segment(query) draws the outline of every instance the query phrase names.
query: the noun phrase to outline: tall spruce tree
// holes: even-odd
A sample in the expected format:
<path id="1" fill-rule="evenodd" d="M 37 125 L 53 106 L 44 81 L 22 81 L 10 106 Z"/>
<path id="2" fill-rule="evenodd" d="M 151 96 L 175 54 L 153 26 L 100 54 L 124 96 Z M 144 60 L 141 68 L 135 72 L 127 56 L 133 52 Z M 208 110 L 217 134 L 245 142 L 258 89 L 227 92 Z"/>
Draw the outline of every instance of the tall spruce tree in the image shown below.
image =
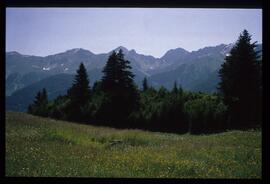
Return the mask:
<path id="1" fill-rule="evenodd" d="M 173 94 L 177 94 L 179 90 L 178 89 L 177 82 L 175 80 L 172 91 Z"/>
<path id="2" fill-rule="evenodd" d="M 230 127 L 235 128 L 247 128 L 259 122 L 260 122 L 261 105 L 260 84 L 260 77 L 258 57 L 258 53 L 254 49 L 256 46 L 256 42 L 251 43 L 251 36 L 246 29 L 240 35 L 235 45 L 231 50 L 229 56 L 226 57 L 224 62 L 221 67 L 219 74 L 221 81 L 218 88 L 223 95 L 225 104 L 228 105 L 230 117 Z"/>
<path id="3" fill-rule="evenodd" d="M 48 114 L 48 101 L 47 92 L 45 88 L 43 88 L 42 91 L 38 91 L 37 95 L 35 97 L 33 104 L 30 104 L 28 107 L 28 113 L 40 116 L 46 117 Z"/>
<path id="4" fill-rule="evenodd" d="M 106 92 L 110 91 L 114 91 L 117 86 L 117 84 L 119 81 L 119 74 L 120 66 L 119 62 L 117 58 L 117 55 L 115 51 L 113 51 L 111 55 L 110 55 L 106 64 L 102 72 L 104 73 L 103 77 L 102 78 L 102 89 Z"/>
<path id="5" fill-rule="evenodd" d="M 144 77 L 143 82 L 143 91 L 145 91 L 149 89 L 149 87 L 148 82 L 146 77 Z"/>
<path id="6" fill-rule="evenodd" d="M 68 119 L 73 120 L 80 121 L 85 120 L 85 113 L 84 115 L 85 110 L 89 104 L 91 91 L 90 89 L 88 75 L 83 63 L 81 63 L 78 70 L 76 75 L 72 86 L 68 91 L 68 96 L 70 100 L 70 103 L 68 109 Z"/>
<path id="7" fill-rule="evenodd" d="M 118 125 L 121 126 L 126 126 L 122 124 L 129 119 L 128 117 L 132 111 L 138 109 L 139 96 L 135 85 L 133 80 L 134 76 L 131 71 L 130 61 L 124 59 L 124 55 L 121 48 L 117 54 L 114 50 L 108 60 L 105 66 L 103 71 L 104 75 L 102 79 L 101 86 L 102 90 L 107 94 L 107 100 L 102 110 L 105 118 L 106 117 L 106 121 L 113 123 L 116 127 Z"/>
<path id="8" fill-rule="evenodd" d="M 48 103 L 48 97 L 47 92 L 45 88 L 44 87 L 41 94 L 42 98 L 42 103 L 47 105 Z"/>

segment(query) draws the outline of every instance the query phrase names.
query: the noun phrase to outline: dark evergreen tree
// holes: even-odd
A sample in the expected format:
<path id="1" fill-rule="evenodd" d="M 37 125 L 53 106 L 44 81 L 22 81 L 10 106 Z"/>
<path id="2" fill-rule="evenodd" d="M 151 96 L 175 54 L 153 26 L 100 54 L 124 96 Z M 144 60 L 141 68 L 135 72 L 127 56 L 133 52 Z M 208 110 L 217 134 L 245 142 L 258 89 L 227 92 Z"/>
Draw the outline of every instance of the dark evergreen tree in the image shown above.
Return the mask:
<path id="1" fill-rule="evenodd" d="M 158 96 L 161 98 L 167 97 L 166 96 L 168 93 L 168 91 L 165 87 L 161 86 L 158 91 Z"/>
<path id="2" fill-rule="evenodd" d="M 103 77 L 102 78 L 102 90 L 106 92 L 113 91 L 115 91 L 117 86 L 119 82 L 119 76 L 118 78 L 120 71 L 120 66 L 119 62 L 117 58 L 117 55 L 115 51 L 113 51 L 111 55 L 110 55 L 106 64 L 102 72 L 104 73 Z"/>
<path id="3" fill-rule="evenodd" d="M 44 87 L 42 91 L 38 91 L 37 95 L 36 96 L 33 104 L 29 105 L 28 109 L 28 113 L 36 115 L 45 117 L 48 116 L 48 101 L 47 92 L 45 88 Z"/>
<path id="4" fill-rule="evenodd" d="M 219 89 L 222 94 L 224 98 L 224 103 L 228 105 L 230 117 L 230 126 L 233 128 L 247 128 L 254 125 L 260 122 L 261 105 L 260 84 L 260 77 L 259 70 L 258 53 L 254 49 L 256 46 L 256 42 L 251 44 L 251 36 L 245 29 L 240 35 L 237 41 L 235 46 L 230 50 L 230 55 L 225 58 L 225 61 L 220 70 L 219 74 L 221 81 L 219 84 Z"/>
<path id="5" fill-rule="evenodd" d="M 40 91 L 39 90 L 34 100 L 34 105 L 36 106 L 40 106 L 42 104 L 43 100 L 42 97 L 43 99 L 42 94 L 44 94 Z"/>
<path id="6" fill-rule="evenodd" d="M 92 88 L 92 93 L 97 94 L 99 94 L 101 91 L 101 81 L 95 81 Z"/>
<path id="7" fill-rule="evenodd" d="M 179 95 L 183 96 L 184 92 L 182 87 L 183 86 L 179 85 L 178 90 Z"/>
<path id="8" fill-rule="evenodd" d="M 128 119 L 128 117 L 132 111 L 138 109 L 139 95 L 136 87 L 133 80 L 134 76 L 131 71 L 130 61 L 124 59 L 124 55 L 121 48 L 118 53 L 114 52 L 110 55 L 108 60 L 105 66 L 103 71 L 104 75 L 102 79 L 101 88 L 106 93 L 107 97 L 107 103 L 103 105 L 102 111 L 104 115 L 106 121 L 110 122 L 116 125 L 122 126 Z M 127 127 L 127 124 L 123 125 Z"/>
<path id="9" fill-rule="evenodd" d="M 210 133 L 222 131 L 226 129 L 227 128 L 225 118 L 227 109 L 220 99 L 216 96 L 204 94 L 200 94 L 200 97 L 196 99 L 188 100 L 185 104 L 185 110 L 188 117 L 189 123 L 189 132 L 193 134 Z"/>
<path id="10" fill-rule="evenodd" d="M 168 132 L 185 133 L 188 131 L 188 121 L 186 115 L 184 111 L 184 103 L 182 93 L 179 93 L 179 90 L 176 85 L 175 86 L 171 94 L 166 98 L 165 99 L 165 104 L 167 104 L 167 107 L 165 106 L 167 113 L 165 121 L 163 122 L 164 126 L 166 126 Z"/>
<path id="11" fill-rule="evenodd" d="M 87 106 L 89 105 L 90 99 L 90 94 L 91 94 L 88 77 L 87 72 L 83 64 L 84 63 L 81 63 L 78 70 L 76 75 L 72 86 L 68 91 L 68 96 L 70 100 L 70 102 L 67 109 L 68 117 L 69 120 L 83 121 L 86 120 L 86 117 L 89 112 L 86 112 Z"/>
<path id="12" fill-rule="evenodd" d="M 174 85 L 172 91 L 173 94 L 177 94 L 178 93 L 178 89 L 177 82 L 175 80 Z"/>
<path id="13" fill-rule="evenodd" d="M 67 110 L 70 100 L 68 96 L 66 95 L 60 95 L 57 97 L 52 101 L 48 104 L 48 108 L 49 112 L 48 116 L 52 118 L 66 120 L 68 120 L 67 115 Z"/>
<path id="14" fill-rule="evenodd" d="M 143 82 L 143 91 L 145 91 L 149 89 L 148 82 L 146 77 L 144 77 Z"/>
<path id="15" fill-rule="evenodd" d="M 41 94 L 42 98 L 42 103 L 47 105 L 48 103 L 48 99 L 47 92 L 45 88 L 44 87 Z"/>

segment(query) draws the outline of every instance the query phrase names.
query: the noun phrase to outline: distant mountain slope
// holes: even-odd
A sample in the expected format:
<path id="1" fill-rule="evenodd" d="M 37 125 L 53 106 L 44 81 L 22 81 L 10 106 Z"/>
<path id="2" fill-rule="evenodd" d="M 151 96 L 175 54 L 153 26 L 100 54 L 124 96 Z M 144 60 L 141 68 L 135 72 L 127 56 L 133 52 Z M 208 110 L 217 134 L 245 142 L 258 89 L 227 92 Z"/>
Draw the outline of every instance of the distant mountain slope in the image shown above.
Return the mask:
<path id="1" fill-rule="evenodd" d="M 16 91 L 10 96 L 6 97 L 6 110 L 17 111 L 26 111 L 28 106 L 33 102 L 34 98 L 39 90 L 42 90 L 42 88 L 46 88 L 47 90 L 49 99 L 51 100 L 55 98 L 59 95 L 67 94 L 66 93 L 69 87 L 70 88 L 72 84 L 74 79 L 74 75 L 72 74 L 57 74 L 46 78 L 39 81 L 37 81 Z M 102 69 L 94 69 L 88 72 L 88 73 L 90 84 L 91 88 L 92 87 L 94 82 L 98 80 L 101 80 L 103 74 L 101 70 Z M 143 79 L 137 79 L 138 84 Z"/>
<path id="2" fill-rule="evenodd" d="M 5 86 L 6 92 L 6 96 L 10 96 L 13 92 L 22 88 L 26 86 L 30 85 L 43 79 L 50 76 L 50 74 L 40 71 L 42 72 L 31 72 L 24 74 L 16 73 L 12 73 L 7 77 Z"/>
<path id="3" fill-rule="evenodd" d="M 43 62 L 43 57 L 33 56 L 23 55 L 17 52 L 7 52 L 6 55 L 6 79 L 10 74 L 15 73 L 22 74 L 26 74 L 30 72 L 40 72 L 41 70 L 40 71 L 41 66 L 40 66 Z"/>
<path id="4" fill-rule="evenodd" d="M 92 52 L 82 49 L 72 49 L 65 52 L 57 54 L 44 57 L 32 56 L 23 55 L 17 52 L 6 52 L 6 96 L 10 95 L 15 91 L 40 80 L 46 77 L 62 73 L 75 74 L 76 70 L 78 69 L 79 63 L 83 62 L 86 67 L 87 71 L 97 71 L 97 70 L 101 72 L 106 63 L 108 58 L 112 51 L 108 53 L 102 54 L 93 54 Z M 159 59 L 155 58 L 152 56 L 146 56 L 138 53 L 134 50 L 130 51 L 123 47 L 119 47 L 113 50 L 123 49 L 126 59 L 130 60 L 133 68 L 132 71 L 135 75 L 135 80 L 137 81 L 142 80 L 144 76 L 148 76 L 147 70 L 153 67 L 158 65 Z M 36 75 L 32 79 L 28 81 L 29 72 L 32 75 Z"/>
<path id="5" fill-rule="evenodd" d="M 63 94 L 61 95 L 66 94 L 67 89 L 72 85 L 72 80 L 73 82 L 74 75 L 68 74 L 59 74 L 41 80 L 38 82 L 34 83 L 15 92 L 10 96 L 6 98 L 6 110 L 17 111 L 26 111 L 28 106 L 28 105 L 32 103 L 38 91 L 42 90 L 42 88 L 46 88 L 48 95 L 49 100 L 56 98 L 58 95 Z"/>
<path id="6" fill-rule="evenodd" d="M 226 45 L 222 44 L 215 47 L 208 47 L 199 50 L 195 52 L 192 52 L 186 56 L 185 55 L 186 62 L 176 65 L 172 65 L 170 69 L 167 68 L 168 71 L 163 72 L 153 75 L 149 78 L 157 87 L 162 85 L 170 89 L 173 85 L 174 81 L 177 81 L 184 89 L 189 90 L 193 90 L 197 87 L 193 84 L 199 84 L 207 79 L 211 73 L 219 69 L 221 65 L 224 61 L 225 55 L 229 52 L 226 49 Z M 208 89 L 205 91 L 212 91 L 212 89 Z"/>
<path id="7" fill-rule="evenodd" d="M 163 68 L 163 72 L 158 73 L 150 76 L 149 79 L 156 87 L 164 86 L 170 90 L 173 86 L 174 81 L 177 81 L 184 89 L 193 91 L 212 92 L 217 91 L 216 88 L 219 81 L 218 72 L 226 56 L 230 51 L 234 44 L 224 45 L 226 44 L 222 44 L 214 47 L 206 47 L 197 51 L 194 51 L 185 56 L 186 61 L 182 63 L 180 62 L 174 62 L 174 64 L 166 68 Z M 258 51 L 262 50 L 262 46 L 260 43 L 255 50 Z M 259 55 L 262 55 L 261 51 Z"/>
<path id="8" fill-rule="evenodd" d="M 74 74 L 78 67 L 79 63 L 83 62 L 85 65 L 88 71 L 93 70 L 102 70 L 111 52 L 102 54 L 95 54 L 87 50 L 79 48 L 68 50 L 65 52 L 44 57 L 23 55 L 17 52 L 6 52 L 6 96 L 11 95 L 15 91 L 44 78 L 50 76 L 61 73 Z M 211 51 L 212 49 L 205 51 L 205 49 L 193 52 L 189 52 L 181 48 L 172 49 L 167 52 L 160 58 L 139 54 L 134 50 L 129 50 L 122 46 L 113 49 L 116 51 L 123 50 L 126 59 L 128 59 L 131 63 L 132 71 L 135 75 L 135 81 L 139 83 L 145 76 L 149 77 L 151 75 L 164 72 L 169 71 L 174 69 L 182 64 L 188 63 L 192 60 L 196 60 Z M 35 77 L 27 77 L 32 75 Z"/>
<path id="9" fill-rule="evenodd" d="M 210 93 L 217 92 L 218 82 L 219 84 L 220 80 L 218 74 L 218 70 L 213 71 L 215 72 L 210 73 L 203 79 L 199 80 L 196 82 L 194 82 L 191 86 L 192 91 L 198 91 Z"/>
<path id="10" fill-rule="evenodd" d="M 91 86 L 96 80 L 100 80 L 103 74 L 102 70 L 111 52 L 102 54 L 95 54 L 89 51 L 82 49 L 72 49 L 65 52 L 45 57 L 31 56 L 23 55 L 16 52 L 6 52 L 6 97 L 6 108 L 10 110 L 21 111 L 25 111 L 28 105 L 32 102 L 37 91 L 45 87 L 48 91 L 51 99 L 60 94 L 64 94 L 73 81 L 72 77 L 75 73 L 80 62 L 83 62 L 87 68 Z M 134 50 L 130 50 L 121 46 L 113 49 L 117 51 L 122 49 L 125 55 L 125 58 L 131 61 L 132 71 L 135 75 L 135 81 L 140 88 L 143 78 L 147 77 L 150 84 L 157 88 L 161 86 L 171 89 L 175 80 L 186 90 L 209 92 L 215 92 L 219 80 L 218 75 L 218 71 L 225 58 L 234 44 L 226 45 L 222 44 L 213 47 L 206 47 L 195 51 L 189 52 L 180 48 L 172 49 L 167 52 L 160 58 L 139 54 Z M 260 43 L 255 51 L 263 50 Z"/>

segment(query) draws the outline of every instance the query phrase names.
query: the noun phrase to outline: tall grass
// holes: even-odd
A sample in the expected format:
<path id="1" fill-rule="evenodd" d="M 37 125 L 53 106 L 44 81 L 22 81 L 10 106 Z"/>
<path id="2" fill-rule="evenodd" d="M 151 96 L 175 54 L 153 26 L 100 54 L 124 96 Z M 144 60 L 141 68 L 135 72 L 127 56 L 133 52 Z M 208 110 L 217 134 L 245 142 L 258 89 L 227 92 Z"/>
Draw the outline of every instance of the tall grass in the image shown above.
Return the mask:
<path id="1" fill-rule="evenodd" d="M 157 177 L 172 178 L 261 178 L 261 131 L 232 131 L 223 133 L 208 135 L 181 135 L 165 133 L 157 133 L 138 130 L 119 130 L 111 128 L 83 125 L 32 116 L 24 113 L 6 112 L 6 155 L 5 162 L 6 176 L 37 176 L 110 177 L 148 177 L 153 178 Z"/>

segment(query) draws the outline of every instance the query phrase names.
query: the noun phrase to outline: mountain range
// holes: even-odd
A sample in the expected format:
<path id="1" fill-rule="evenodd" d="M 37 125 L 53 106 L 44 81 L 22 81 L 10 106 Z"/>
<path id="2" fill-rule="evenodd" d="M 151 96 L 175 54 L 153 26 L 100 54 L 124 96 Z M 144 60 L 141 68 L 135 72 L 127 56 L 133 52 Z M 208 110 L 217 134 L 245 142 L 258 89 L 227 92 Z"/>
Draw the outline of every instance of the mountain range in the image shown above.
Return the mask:
<path id="1" fill-rule="evenodd" d="M 156 88 L 162 86 L 171 89 L 175 81 L 185 89 L 193 91 L 213 92 L 216 91 L 216 86 L 219 81 L 218 71 L 226 56 L 230 51 L 234 44 L 221 44 L 216 46 L 207 47 L 194 51 L 190 52 L 182 48 L 178 48 L 169 50 L 161 57 L 157 58 L 150 55 L 145 55 L 137 53 L 134 49 L 129 50 L 122 46 L 118 47 L 107 53 L 95 54 L 90 51 L 80 48 L 73 49 L 57 54 L 44 57 L 36 56 L 24 55 L 17 52 L 6 52 L 6 110 L 25 111 L 28 105 L 32 102 L 37 91 L 46 88 L 48 92 L 49 99 L 53 99 L 60 94 L 64 94 L 71 85 L 73 80 L 74 75 L 80 63 L 83 62 L 88 72 L 91 86 L 95 81 L 100 80 L 103 74 L 102 70 L 106 63 L 109 56 L 113 50 L 118 51 L 122 49 L 126 59 L 130 61 L 132 67 L 132 71 L 135 75 L 135 81 L 140 87 L 144 77 L 146 77 L 151 85 Z M 256 49 L 262 51 L 262 46 L 260 43 Z"/>

